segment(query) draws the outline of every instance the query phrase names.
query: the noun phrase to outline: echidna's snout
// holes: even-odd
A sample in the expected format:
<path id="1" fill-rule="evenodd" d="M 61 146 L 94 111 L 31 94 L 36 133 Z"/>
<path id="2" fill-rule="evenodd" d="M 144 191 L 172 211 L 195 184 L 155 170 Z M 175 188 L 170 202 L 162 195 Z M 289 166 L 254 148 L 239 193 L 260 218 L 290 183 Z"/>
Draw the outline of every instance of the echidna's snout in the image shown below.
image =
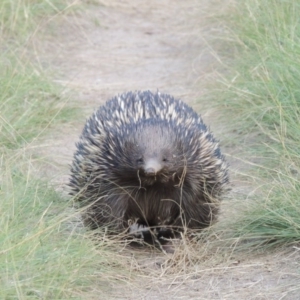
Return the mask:
<path id="1" fill-rule="evenodd" d="M 145 162 L 144 168 L 144 171 L 146 176 L 155 176 L 161 171 L 162 167 L 162 166 L 158 160 L 154 158 L 152 158 L 148 160 Z"/>

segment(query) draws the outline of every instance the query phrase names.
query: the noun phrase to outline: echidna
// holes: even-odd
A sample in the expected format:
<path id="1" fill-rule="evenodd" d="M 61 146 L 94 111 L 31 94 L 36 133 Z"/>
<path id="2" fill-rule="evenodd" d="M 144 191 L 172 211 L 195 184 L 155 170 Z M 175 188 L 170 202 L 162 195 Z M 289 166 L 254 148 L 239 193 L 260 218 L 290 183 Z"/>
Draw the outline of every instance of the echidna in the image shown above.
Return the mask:
<path id="1" fill-rule="evenodd" d="M 71 170 L 71 194 L 75 196 L 81 207 L 85 206 L 83 217 L 85 225 L 93 229 L 100 226 L 106 226 L 114 232 L 118 232 L 133 226 L 145 228 L 154 228 L 163 231 L 167 228 L 179 229 L 184 227 L 196 229 L 209 226 L 216 217 L 220 200 L 228 185 L 228 169 L 224 157 L 220 151 L 218 143 L 203 122 L 201 117 L 189 106 L 167 94 L 146 92 L 127 92 L 112 99 L 98 109 L 87 121 L 77 146 Z"/>

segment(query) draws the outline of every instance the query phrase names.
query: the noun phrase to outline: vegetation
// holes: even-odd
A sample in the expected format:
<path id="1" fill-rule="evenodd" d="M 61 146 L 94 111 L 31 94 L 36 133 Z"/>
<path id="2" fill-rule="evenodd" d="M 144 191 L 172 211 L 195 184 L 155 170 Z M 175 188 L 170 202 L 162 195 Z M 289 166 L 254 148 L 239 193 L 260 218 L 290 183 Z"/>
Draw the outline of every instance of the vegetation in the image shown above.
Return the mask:
<path id="1" fill-rule="evenodd" d="M 66 100 L 61 97 L 62 89 L 56 86 L 49 81 L 42 72 L 35 69 L 26 62 L 22 61 L 16 61 L 16 57 L 6 58 L 10 65 L 0 70 L 1 85 L 0 86 L 0 139 L 1 147 L 11 148 L 17 148 L 30 142 L 33 138 L 37 138 L 40 134 L 44 132 L 46 128 L 50 126 L 54 119 L 64 121 L 68 119 L 74 110 L 70 107 L 66 107 Z M 4 56 L 1 60 L 4 61 Z"/>
<path id="2" fill-rule="evenodd" d="M 35 33 L 42 21 L 49 20 L 51 16 L 58 14 L 64 13 L 72 7 L 76 1 L 58 0 L 45 1 L 33 0 L 2 0 L 0 4 L 0 17 L 1 15 L 0 24 L 0 36 L 11 37 L 17 38 L 14 41 L 15 43 L 22 42 L 31 35 Z"/>
<path id="3" fill-rule="evenodd" d="M 300 203 L 299 199 L 300 183 L 300 154 L 299 150 L 300 138 L 300 70 L 300 31 L 299 20 L 300 6 L 298 2 L 294 0 L 283 1 L 277 0 L 248 1 L 236 1 L 234 17 L 230 25 L 231 30 L 230 35 L 235 37 L 232 45 L 237 51 L 236 57 L 230 60 L 231 65 L 228 69 L 229 75 L 226 79 L 222 78 L 221 92 L 217 91 L 220 105 L 235 127 L 240 144 L 244 142 L 246 146 L 243 150 L 243 157 L 249 159 L 248 163 L 253 166 L 251 175 L 257 177 L 255 198 L 243 204 L 248 208 L 235 219 L 232 225 L 237 236 L 257 246 L 264 244 L 270 246 L 275 245 L 289 244 L 300 240 Z"/>
<path id="4" fill-rule="evenodd" d="M 29 147 L 33 141 L 43 136 L 53 128 L 74 117 L 75 111 L 64 96 L 63 89 L 51 81 L 44 70 L 35 65 L 25 54 L 31 49 L 26 43 L 26 38 L 35 34 L 41 18 L 45 21 L 69 7 L 68 1 L 6 0 L 0 2 L 1 27 L 0 84 L 0 214 L 0 299 L 70 299 L 70 297 L 79 297 L 80 291 L 92 278 L 93 271 L 97 266 L 97 272 L 104 272 L 104 267 L 114 257 L 106 258 L 104 246 L 101 250 L 101 256 L 92 239 L 82 238 L 80 226 L 76 229 L 76 213 L 72 211 L 72 204 L 55 191 L 47 181 L 39 179 Z M 94 256 L 99 257 L 95 262 Z M 89 251 L 89 256 L 84 255 Z"/>
<path id="5" fill-rule="evenodd" d="M 51 123 L 53 119 L 62 121 L 67 119 L 75 111 L 69 107 L 65 109 L 66 99 L 62 99 L 62 88 L 52 83 L 47 77 L 44 71 L 30 61 L 28 53 L 29 52 L 28 39 L 36 34 L 42 21 L 48 21 L 55 15 L 67 10 L 73 6 L 68 1 L 62 0 L 41 1 L 37 0 L 3 0 L 0 4 L 0 37 L 1 47 L 0 62 L 1 66 L 0 71 L 0 147 L 11 148 L 17 148 L 25 145 L 42 133 Z"/>

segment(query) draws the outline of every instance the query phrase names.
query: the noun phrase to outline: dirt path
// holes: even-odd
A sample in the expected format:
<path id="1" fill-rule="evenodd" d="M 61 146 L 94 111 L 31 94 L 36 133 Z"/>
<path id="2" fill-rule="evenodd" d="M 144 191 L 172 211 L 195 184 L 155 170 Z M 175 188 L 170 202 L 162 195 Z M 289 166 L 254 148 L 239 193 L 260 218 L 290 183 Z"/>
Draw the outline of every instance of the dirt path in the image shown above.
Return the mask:
<path id="1" fill-rule="evenodd" d="M 125 1 L 108 1 L 102 5 L 90 6 L 86 12 L 78 13 L 74 16 L 62 17 L 51 23 L 43 34 L 46 38 L 42 42 L 36 41 L 35 45 L 38 61 L 42 66 L 54 68 L 58 75 L 55 80 L 74 92 L 74 101 L 82 110 L 82 120 L 64 127 L 61 132 L 48 136 L 39 152 L 52 162 L 44 172 L 47 176 L 54 177 L 63 186 L 67 179 L 68 170 L 78 137 L 82 129 L 85 117 L 89 116 L 95 108 L 116 94 L 131 90 L 159 90 L 173 95 L 196 107 L 195 101 L 201 98 L 201 83 L 213 69 L 217 60 L 201 36 L 213 31 L 213 27 L 205 27 L 205 19 L 208 15 L 212 4 L 205 4 L 209 1 L 172 1 L 168 0 L 143 2 L 136 0 Z M 143 252 L 136 255 L 132 262 L 132 271 L 138 268 L 143 271 L 141 276 L 133 278 L 128 289 L 118 286 L 112 286 L 110 297 L 116 299 L 269 299 L 280 299 L 285 296 L 286 291 L 294 289 L 297 276 L 295 267 L 291 268 L 294 257 L 274 256 L 246 259 L 237 262 L 234 257 L 226 258 L 224 262 L 209 266 L 205 263 L 201 264 L 202 254 L 195 265 L 187 265 L 185 270 L 167 272 L 156 266 L 162 262 L 167 263 L 169 259 L 158 253 L 150 253 Z M 210 116 L 202 113 L 205 121 L 213 126 Z M 283 299 L 298 299 L 296 293 Z M 215 135 L 221 139 L 221 132 L 216 130 Z M 232 169 L 238 169 L 237 165 L 233 164 Z"/>
<path id="2" fill-rule="evenodd" d="M 58 75 L 55 80 L 75 93 L 73 100 L 82 110 L 83 120 L 71 128 L 65 125 L 61 139 L 55 132 L 51 143 L 47 143 L 47 148 L 41 149 L 45 156 L 52 154 L 50 160 L 55 163 L 46 170 L 47 175 L 57 175 L 57 171 L 66 171 L 66 161 L 71 161 L 74 145 L 83 127 L 85 117 L 89 116 L 98 106 L 117 94 L 132 90 L 158 90 L 171 94 L 188 102 L 192 105 L 200 97 L 199 81 L 206 76 L 215 60 L 207 47 L 199 32 L 199 25 L 202 21 L 201 16 L 207 8 L 196 1 L 189 1 L 173 3 L 172 1 L 151 1 L 141 4 L 138 0 L 131 1 L 108 1 L 102 5 L 91 6 L 87 11 L 81 13 L 77 12 L 75 16 L 61 17 L 50 23 L 43 35 L 49 36 L 41 42 L 35 40 L 36 58 L 43 67 L 54 68 Z"/>

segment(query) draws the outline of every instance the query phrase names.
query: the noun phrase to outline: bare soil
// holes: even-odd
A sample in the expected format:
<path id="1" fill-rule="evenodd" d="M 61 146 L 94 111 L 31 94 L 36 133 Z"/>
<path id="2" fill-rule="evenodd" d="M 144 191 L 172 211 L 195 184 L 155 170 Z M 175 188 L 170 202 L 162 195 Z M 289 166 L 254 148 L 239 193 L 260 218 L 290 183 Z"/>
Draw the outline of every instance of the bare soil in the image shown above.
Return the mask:
<path id="1" fill-rule="evenodd" d="M 41 171 L 43 175 L 53 178 L 55 183 L 63 187 L 67 180 L 69 167 L 78 137 L 83 127 L 84 121 L 97 107 L 116 94 L 132 90 L 159 90 L 184 100 L 201 113 L 204 119 L 212 128 L 216 137 L 222 139 L 223 127 L 218 124 L 218 115 L 222 112 L 201 111 L 201 95 L 206 92 L 205 84 L 213 79 L 215 70 L 220 66 L 218 57 L 205 39 L 221 28 L 215 24 L 207 25 L 210 16 L 217 10 L 224 9 L 225 1 L 184 1 L 156 0 L 150 1 L 126 0 L 122 1 L 108 0 L 88 4 L 86 10 L 67 15 L 57 17 L 45 26 L 41 36 L 34 39 L 35 57 L 43 67 L 54 69 L 54 80 L 72 91 L 72 102 L 82 110 L 82 117 L 77 121 L 63 126 L 59 132 L 54 132 L 38 145 L 38 154 L 50 162 L 47 168 L 43 167 Z M 165 255 L 156 250 L 151 252 L 144 248 L 123 251 L 121 255 L 127 259 L 132 274 L 118 283 L 114 280 L 102 299 L 300 299 L 299 280 L 299 249 L 295 247 L 286 251 L 260 255 L 248 255 L 221 257 L 216 250 L 216 257 L 211 257 L 211 253 L 204 253 L 205 247 L 190 246 L 184 246 L 183 252 L 176 251 L 173 255 Z M 238 175 L 245 166 L 231 158 L 231 171 L 234 188 L 231 196 L 249 193 L 249 188 L 242 185 Z M 92 287 L 88 299 L 99 299 L 99 293 L 103 293 L 103 286 Z M 224 211 L 228 213 L 234 209 L 227 200 Z M 229 157 L 233 157 L 237 149 L 226 148 Z"/>

